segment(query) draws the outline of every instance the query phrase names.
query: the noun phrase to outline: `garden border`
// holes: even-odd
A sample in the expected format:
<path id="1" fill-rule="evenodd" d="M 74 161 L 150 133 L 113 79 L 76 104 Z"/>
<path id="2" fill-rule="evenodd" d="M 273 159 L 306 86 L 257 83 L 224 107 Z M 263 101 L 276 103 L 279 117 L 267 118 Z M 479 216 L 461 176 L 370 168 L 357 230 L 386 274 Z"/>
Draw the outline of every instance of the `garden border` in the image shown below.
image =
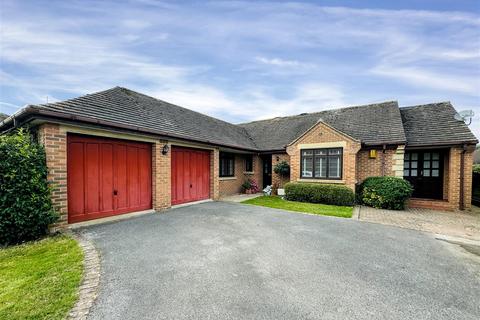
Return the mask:
<path id="1" fill-rule="evenodd" d="M 70 311 L 66 319 L 75 320 L 86 319 L 94 302 L 97 297 L 100 280 L 100 260 L 99 253 L 91 241 L 79 232 L 72 232 L 71 234 L 74 239 L 78 241 L 79 245 L 82 249 L 84 254 L 84 259 L 83 263 L 84 269 L 81 283 L 78 290 L 78 299 L 74 306 Z"/>

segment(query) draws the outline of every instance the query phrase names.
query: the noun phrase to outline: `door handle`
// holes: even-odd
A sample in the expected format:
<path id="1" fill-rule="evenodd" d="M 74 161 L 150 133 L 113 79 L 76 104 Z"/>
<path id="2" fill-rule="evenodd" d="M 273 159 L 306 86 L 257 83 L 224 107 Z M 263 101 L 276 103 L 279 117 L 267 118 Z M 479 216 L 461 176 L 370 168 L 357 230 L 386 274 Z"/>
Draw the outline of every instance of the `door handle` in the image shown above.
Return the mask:
<path id="1" fill-rule="evenodd" d="M 113 190 L 113 195 L 116 195 L 114 196 L 118 195 L 118 190 Z"/>

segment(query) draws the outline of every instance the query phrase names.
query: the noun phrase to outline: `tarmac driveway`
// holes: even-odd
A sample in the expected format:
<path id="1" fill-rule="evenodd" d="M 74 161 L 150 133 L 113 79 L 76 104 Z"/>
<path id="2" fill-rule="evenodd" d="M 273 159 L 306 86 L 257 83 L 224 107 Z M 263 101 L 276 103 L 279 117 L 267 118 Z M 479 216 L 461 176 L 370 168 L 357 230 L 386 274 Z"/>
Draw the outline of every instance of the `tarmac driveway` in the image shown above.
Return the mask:
<path id="1" fill-rule="evenodd" d="M 90 319 L 403 319 L 480 319 L 480 269 L 476 263 L 451 245 L 435 239 L 430 235 L 415 231 L 339 218 L 305 215 L 260 207 L 229 203 L 210 202 L 115 223 L 93 226 L 81 231 L 93 241 L 102 254 L 102 275 L 99 295 L 90 315 Z"/>

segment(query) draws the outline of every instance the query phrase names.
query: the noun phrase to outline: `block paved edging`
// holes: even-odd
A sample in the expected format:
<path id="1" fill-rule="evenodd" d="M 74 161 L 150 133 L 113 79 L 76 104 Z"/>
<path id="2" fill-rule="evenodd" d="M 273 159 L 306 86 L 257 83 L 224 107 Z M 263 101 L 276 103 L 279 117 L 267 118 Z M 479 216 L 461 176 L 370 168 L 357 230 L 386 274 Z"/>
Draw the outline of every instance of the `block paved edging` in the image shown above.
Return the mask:
<path id="1" fill-rule="evenodd" d="M 78 299 L 74 306 L 70 311 L 66 319 L 75 320 L 86 319 L 93 304 L 97 296 L 100 279 L 100 261 L 99 254 L 92 242 L 80 233 L 78 232 L 70 233 L 74 239 L 77 240 L 84 253 L 84 270 L 81 283 L 79 289 L 79 294 Z"/>

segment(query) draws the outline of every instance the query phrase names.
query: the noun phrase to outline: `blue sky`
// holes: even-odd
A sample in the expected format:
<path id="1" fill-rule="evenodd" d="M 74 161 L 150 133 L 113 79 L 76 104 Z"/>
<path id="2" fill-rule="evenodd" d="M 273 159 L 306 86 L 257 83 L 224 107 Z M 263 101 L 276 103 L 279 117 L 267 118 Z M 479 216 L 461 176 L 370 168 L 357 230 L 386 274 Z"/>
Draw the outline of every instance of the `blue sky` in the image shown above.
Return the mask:
<path id="1" fill-rule="evenodd" d="M 474 109 L 477 115 L 471 127 L 480 137 L 480 1 L 311 1 L 301 2 L 271 1 L 196 1 L 190 2 L 145 0 L 141 1 L 0 1 L 0 112 L 11 114 L 24 105 L 54 101 L 103 90 L 117 85 L 127 87 L 234 123 L 272 117 L 396 99 L 403 106 L 449 100 L 460 110 Z"/>

